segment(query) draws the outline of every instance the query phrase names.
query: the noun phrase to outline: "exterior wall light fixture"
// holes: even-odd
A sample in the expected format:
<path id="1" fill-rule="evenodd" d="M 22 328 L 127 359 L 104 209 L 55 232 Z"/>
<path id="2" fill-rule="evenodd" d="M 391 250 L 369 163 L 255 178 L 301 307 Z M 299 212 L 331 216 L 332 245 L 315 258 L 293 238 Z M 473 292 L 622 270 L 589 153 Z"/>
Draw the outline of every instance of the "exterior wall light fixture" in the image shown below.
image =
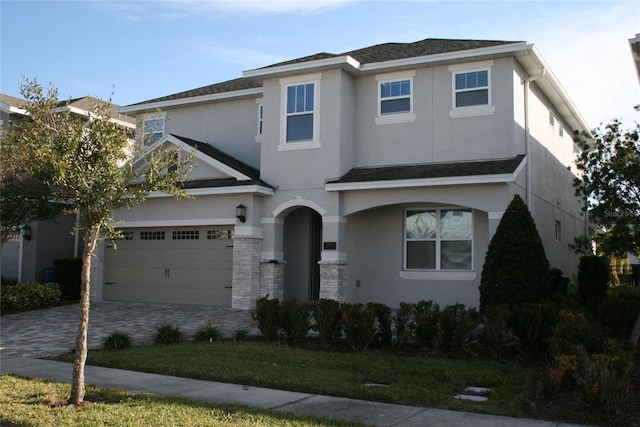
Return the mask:
<path id="1" fill-rule="evenodd" d="M 246 219 L 246 207 L 242 204 L 241 204 L 236 207 L 236 216 L 241 223 L 245 223 Z"/>

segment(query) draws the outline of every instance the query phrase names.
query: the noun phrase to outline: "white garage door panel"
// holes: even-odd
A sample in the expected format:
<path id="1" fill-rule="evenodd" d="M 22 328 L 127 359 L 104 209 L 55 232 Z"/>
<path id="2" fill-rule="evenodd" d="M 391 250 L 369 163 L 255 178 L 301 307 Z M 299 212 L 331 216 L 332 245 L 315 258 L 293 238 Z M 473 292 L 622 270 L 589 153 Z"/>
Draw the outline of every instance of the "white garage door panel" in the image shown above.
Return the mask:
<path id="1" fill-rule="evenodd" d="M 217 232 L 213 233 L 209 230 L 226 230 L 232 227 L 198 227 L 196 228 L 162 228 L 129 230 L 130 240 L 121 240 L 117 242 L 117 250 L 107 247 L 106 258 L 106 277 L 103 297 L 108 300 L 118 300 L 231 306 L 233 240 L 229 238 L 218 238 L 228 234 Z M 141 239 L 142 234 L 148 237 L 153 233 L 164 231 L 164 239 L 150 240 Z M 195 240 L 196 231 L 198 236 Z"/>

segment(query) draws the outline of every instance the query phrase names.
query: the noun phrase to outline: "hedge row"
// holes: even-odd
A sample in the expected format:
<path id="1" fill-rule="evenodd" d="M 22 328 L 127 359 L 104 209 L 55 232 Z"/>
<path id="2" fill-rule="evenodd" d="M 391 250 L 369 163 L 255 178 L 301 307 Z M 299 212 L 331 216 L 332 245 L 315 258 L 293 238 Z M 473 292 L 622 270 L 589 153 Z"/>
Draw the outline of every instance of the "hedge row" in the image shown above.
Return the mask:
<path id="1" fill-rule="evenodd" d="M 372 346 L 377 347 L 402 346 L 408 343 L 415 343 L 438 354 L 458 351 L 465 345 L 480 322 L 480 316 L 475 308 L 467 308 L 462 304 L 457 304 L 441 309 L 434 301 L 421 301 L 417 303 L 402 303 L 400 310 L 394 312 L 386 305 L 379 303 L 342 303 L 329 299 L 303 302 L 296 300 L 281 301 L 264 297 L 258 300 L 254 318 L 263 336 L 271 341 L 298 341 L 306 337 L 310 331 L 315 331 L 320 340 L 329 345 L 333 345 L 343 338 L 353 349 L 362 351 Z"/>
<path id="2" fill-rule="evenodd" d="M 21 283 L 15 285 L 3 286 L 0 295 L 0 306 L 2 310 L 15 310 L 30 309 L 49 306 L 59 302 L 61 297 L 61 293 L 56 283 L 48 283 L 44 284 L 38 283 Z"/>

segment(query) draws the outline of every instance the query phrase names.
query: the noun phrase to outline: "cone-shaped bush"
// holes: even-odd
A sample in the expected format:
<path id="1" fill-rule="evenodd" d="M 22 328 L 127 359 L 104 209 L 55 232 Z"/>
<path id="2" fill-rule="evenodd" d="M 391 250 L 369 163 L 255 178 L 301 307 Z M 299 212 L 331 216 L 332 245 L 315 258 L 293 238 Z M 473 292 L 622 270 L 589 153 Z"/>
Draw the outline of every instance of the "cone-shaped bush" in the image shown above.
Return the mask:
<path id="1" fill-rule="evenodd" d="M 480 304 L 481 310 L 489 306 L 506 305 L 520 305 L 526 303 L 534 303 L 549 299 L 551 295 L 549 265 L 542 243 L 534 221 L 526 205 L 520 196 L 516 195 L 507 208 L 490 243 L 486 256 L 481 278 L 480 290 Z"/>

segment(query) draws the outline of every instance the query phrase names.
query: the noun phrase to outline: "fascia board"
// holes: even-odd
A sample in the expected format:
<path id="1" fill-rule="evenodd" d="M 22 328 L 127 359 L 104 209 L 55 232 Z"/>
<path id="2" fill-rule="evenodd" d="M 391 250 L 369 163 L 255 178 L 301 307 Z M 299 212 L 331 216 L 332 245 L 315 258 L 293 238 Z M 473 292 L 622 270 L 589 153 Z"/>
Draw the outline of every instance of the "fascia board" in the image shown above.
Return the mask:
<path id="1" fill-rule="evenodd" d="M 332 191 L 369 190 L 427 187 L 462 185 L 472 185 L 487 184 L 508 183 L 514 181 L 516 174 L 521 166 L 515 172 L 507 174 L 481 175 L 452 177 L 399 180 L 373 181 L 367 182 L 325 184 L 325 191 Z"/>
<path id="2" fill-rule="evenodd" d="M 211 187 L 206 188 L 186 189 L 185 191 L 188 195 L 196 197 L 199 196 L 222 195 L 245 194 L 249 194 L 269 196 L 274 196 L 274 190 L 270 188 L 259 185 L 248 185 L 246 186 Z M 150 198 L 164 198 L 173 197 L 172 195 L 164 192 L 150 192 L 147 197 Z"/>
<path id="3" fill-rule="evenodd" d="M 87 110 L 81 109 L 77 107 L 73 106 L 65 106 L 61 107 L 58 107 L 53 111 L 57 113 L 68 110 L 72 113 L 85 117 L 91 117 L 91 113 Z M 136 128 L 136 124 L 113 118 L 109 118 L 109 122 L 125 127 L 132 129 Z"/>
<path id="4" fill-rule="evenodd" d="M 341 56 L 316 60 L 289 64 L 285 65 L 245 71 L 243 73 L 243 77 L 248 78 L 261 78 L 276 75 L 296 74 L 337 67 L 358 70 L 361 64 L 354 58 L 348 55 Z"/>
<path id="5" fill-rule="evenodd" d="M 0 102 L 0 110 L 10 114 L 16 114 L 26 116 L 30 114 L 27 111 L 27 110 L 8 104 L 4 102 Z"/>
<path id="6" fill-rule="evenodd" d="M 246 181 L 252 178 L 227 165 L 205 154 L 196 148 L 195 151 L 195 157 L 199 160 L 208 165 L 240 181 Z M 185 151 L 189 151 L 195 148 L 181 141 L 172 135 L 166 135 L 148 148 L 148 152 L 152 151 L 164 143 L 168 142 Z"/>
<path id="7" fill-rule="evenodd" d="M 262 96 L 263 88 L 253 88 L 251 89 L 247 89 L 191 97 L 182 98 L 171 100 L 161 101 L 130 106 L 121 107 L 117 112 L 124 113 L 132 113 L 160 109 L 165 109 L 175 107 L 202 103 L 213 102 L 245 97 Z"/>
<path id="8" fill-rule="evenodd" d="M 525 50 L 530 49 L 531 45 L 526 42 L 519 42 L 502 45 L 452 52 L 400 59 L 396 60 L 365 64 L 360 67 L 360 71 L 364 73 L 369 72 L 378 72 L 385 69 L 405 68 L 429 65 L 429 64 L 450 62 L 473 61 L 482 58 L 492 56 L 504 56 Z"/>

